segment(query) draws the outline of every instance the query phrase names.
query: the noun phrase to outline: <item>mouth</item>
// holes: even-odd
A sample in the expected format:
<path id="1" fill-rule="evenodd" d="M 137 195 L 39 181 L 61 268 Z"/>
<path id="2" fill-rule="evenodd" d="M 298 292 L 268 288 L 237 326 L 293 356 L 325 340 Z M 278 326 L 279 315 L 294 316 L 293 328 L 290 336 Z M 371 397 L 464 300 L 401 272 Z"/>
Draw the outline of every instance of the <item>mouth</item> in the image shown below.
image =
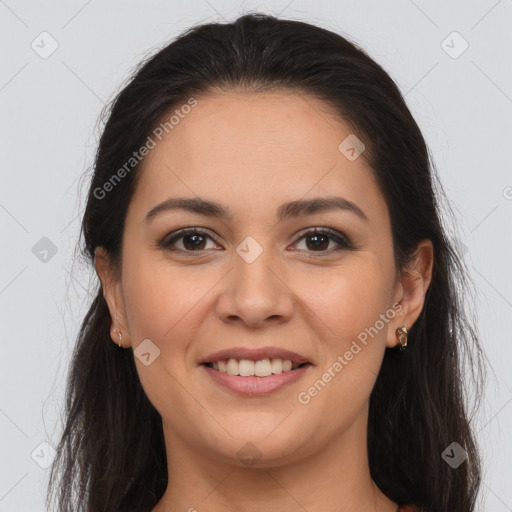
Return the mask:
<path id="1" fill-rule="evenodd" d="M 310 372 L 309 367 L 314 367 L 314 362 L 293 351 L 273 346 L 256 348 L 234 347 L 215 352 L 198 361 L 198 366 L 203 367 L 206 374 L 210 377 L 212 382 L 224 389 L 228 390 L 236 395 L 248 397 L 261 397 L 271 395 L 292 385 L 302 379 Z"/>
<path id="2" fill-rule="evenodd" d="M 314 366 L 314 362 L 295 352 L 278 347 L 262 347 L 258 348 L 234 347 L 213 353 L 198 362 L 199 367 L 203 367 L 212 382 L 236 395 L 248 397 L 259 397 L 268 396 L 292 385 L 297 382 L 310 372 L 309 367 Z"/>
<path id="3" fill-rule="evenodd" d="M 308 361 L 299 362 L 288 359 L 272 358 L 259 358 L 255 360 L 229 358 L 212 361 L 203 361 L 200 365 L 214 384 L 238 396 L 251 397 L 259 397 L 270 396 L 290 386 L 304 378 L 310 372 L 309 367 L 315 366 Z"/>
<path id="4" fill-rule="evenodd" d="M 296 362 L 289 359 L 273 358 L 265 358 L 256 360 L 244 359 L 227 358 L 214 361 L 207 361 L 200 364 L 220 373 L 228 374 L 232 376 L 249 377 L 258 377 L 263 378 L 295 371 L 306 366 L 311 366 L 311 362 Z"/>

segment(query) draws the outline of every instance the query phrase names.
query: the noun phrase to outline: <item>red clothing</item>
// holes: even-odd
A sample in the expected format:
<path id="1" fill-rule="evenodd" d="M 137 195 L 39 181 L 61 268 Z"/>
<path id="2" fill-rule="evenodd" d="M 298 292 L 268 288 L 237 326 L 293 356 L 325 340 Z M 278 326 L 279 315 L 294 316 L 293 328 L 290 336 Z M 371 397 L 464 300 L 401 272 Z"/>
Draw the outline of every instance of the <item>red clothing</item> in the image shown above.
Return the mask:
<path id="1" fill-rule="evenodd" d="M 420 512 L 418 508 L 417 507 L 413 505 L 408 505 L 410 506 L 404 506 L 399 509 L 400 511 L 401 512 Z"/>

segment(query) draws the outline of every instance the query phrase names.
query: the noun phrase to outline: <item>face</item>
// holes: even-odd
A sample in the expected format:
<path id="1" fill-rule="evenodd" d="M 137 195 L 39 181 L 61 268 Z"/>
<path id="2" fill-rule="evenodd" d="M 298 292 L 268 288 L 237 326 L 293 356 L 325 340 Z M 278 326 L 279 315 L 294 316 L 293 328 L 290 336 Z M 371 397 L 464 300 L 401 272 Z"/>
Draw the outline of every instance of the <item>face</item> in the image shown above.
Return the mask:
<path id="1" fill-rule="evenodd" d="M 162 417 L 166 437 L 205 456 L 241 465 L 240 449 L 257 450 L 261 465 L 285 464 L 326 447 L 355 424 L 363 426 L 370 395 L 386 348 L 397 345 L 395 328 L 414 321 L 404 304 L 401 277 L 394 264 L 390 221 L 387 206 L 363 154 L 355 159 L 338 147 L 353 131 L 320 100 L 291 92 L 257 93 L 229 92 L 197 98 L 197 105 L 151 150 L 144 162 L 139 182 L 128 210 L 123 237 L 121 270 L 117 275 L 97 265 L 103 283 L 109 282 L 107 298 L 115 327 L 123 332 L 123 344 L 132 346 L 139 378 L 148 397 Z M 239 359 L 271 361 L 255 364 L 259 374 L 279 369 L 278 359 L 307 361 L 303 367 L 271 376 L 232 376 L 200 363 L 227 359 L 231 351 Z M 214 208 L 154 208 L 176 198 L 210 201 L 223 208 L 225 216 Z M 337 197 L 338 203 L 322 209 L 319 201 L 301 209 L 302 202 Z M 146 352 L 146 365 L 136 354 Z M 246 362 L 230 367 L 242 371 Z M 210 357 L 221 350 L 228 353 Z"/>

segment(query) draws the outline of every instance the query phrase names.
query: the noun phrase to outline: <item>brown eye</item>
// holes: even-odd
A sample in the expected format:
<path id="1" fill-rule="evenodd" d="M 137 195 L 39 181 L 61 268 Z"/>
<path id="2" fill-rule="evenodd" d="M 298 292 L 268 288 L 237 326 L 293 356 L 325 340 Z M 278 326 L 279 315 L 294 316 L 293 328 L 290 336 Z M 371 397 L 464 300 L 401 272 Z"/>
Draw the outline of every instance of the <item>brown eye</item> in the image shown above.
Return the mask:
<path id="1" fill-rule="evenodd" d="M 303 234 L 295 243 L 296 244 L 302 240 L 306 240 L 306 250 L 312 252 L 329 253 L 343 249 L 348 249 L 352 247 L 347 237 L 336 231 L 326 228 L 318 229 L 310 230 Z M 331 242 L 335 242 L 335 246 L 332 250 L 327 250 Z"/>
<path id="2" fill-rule="evenodd" d="M 204 232 L 193 228 L 185 229 L 173 234 L 171 238 L 166 237 L 160 244 L 160 246 L 166 249 L 185 252 L 199 252 L 208 249 L 207 244 L 207 239 L 214 240 L 211 236 Z M 176 247 L 176 243 L 181 241 L 181 247 Z"/>
<path id="3" fill-rule="evenodd" d="M 183 242 L 183 246 L 188 250 L 193 250 L 197 249 L 201 250 L 204 249 L 205 241 L 206 238 L 200 234 L 187 234 L 182 236 Z"/>

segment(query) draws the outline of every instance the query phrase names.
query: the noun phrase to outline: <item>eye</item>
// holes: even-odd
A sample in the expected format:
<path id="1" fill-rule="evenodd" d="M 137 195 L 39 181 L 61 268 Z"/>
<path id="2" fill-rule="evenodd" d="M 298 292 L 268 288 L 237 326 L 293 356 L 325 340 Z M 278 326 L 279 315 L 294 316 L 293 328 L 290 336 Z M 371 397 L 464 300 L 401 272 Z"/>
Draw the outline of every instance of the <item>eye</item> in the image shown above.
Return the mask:
<path id="1" fill-rule="evenodd" d="M 172 233 L 172 238 L 166 237 L 158 244 L 163 248 L 175 251 L 188 252 L 200 252 L 209 248 L 204 246 L 206 239 L 214 240 L 213 237 L 206 233 L 195 228 L 188 228 Z M 176 247 L 175 245 L 177 241 L 181 241 L 182 247 Z"/>
<path id="2" fill-rule="evenodd" d="M 315 228 L 302 234 L 295 243 L 296 244 L 303 240 L 306 240 L 306 250 L 314 252 L 330 253 L 344 249 L 352 249 L 352 244 L 345 235 L 329 228 Z M 332 240 L 339 246 L 327 251 L 328 246 Z M 308 239 L 312 241 L 309 244 L 307 241 Z"/>

